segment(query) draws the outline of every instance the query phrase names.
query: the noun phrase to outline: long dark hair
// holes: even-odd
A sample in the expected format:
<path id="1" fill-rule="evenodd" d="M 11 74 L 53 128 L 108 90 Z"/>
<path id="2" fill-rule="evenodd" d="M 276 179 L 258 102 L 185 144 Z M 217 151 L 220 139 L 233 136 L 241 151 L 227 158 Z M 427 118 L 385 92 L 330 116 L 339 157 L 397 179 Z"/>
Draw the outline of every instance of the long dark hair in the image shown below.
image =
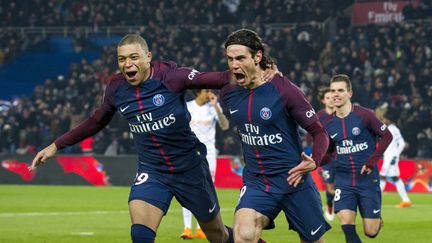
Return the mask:
<path id="1" fill-rule="evenodd" d="M 226 50 L 228 46 L 236 44 L 241 45 L 248 47 L 253 57 L 254 57 L 258 51 L 262 51 L 263 55 L 262 59 L 259 64 L 263 70 L 267 69 L 271 65 L 275 63 L 275 62 L 268 54 L 267 46 L 262 40 L 260 36 L 255 32 L 251 30 L 247 29 L 240 29 L 230 34 L 227 38 L 224 45 Z"/>

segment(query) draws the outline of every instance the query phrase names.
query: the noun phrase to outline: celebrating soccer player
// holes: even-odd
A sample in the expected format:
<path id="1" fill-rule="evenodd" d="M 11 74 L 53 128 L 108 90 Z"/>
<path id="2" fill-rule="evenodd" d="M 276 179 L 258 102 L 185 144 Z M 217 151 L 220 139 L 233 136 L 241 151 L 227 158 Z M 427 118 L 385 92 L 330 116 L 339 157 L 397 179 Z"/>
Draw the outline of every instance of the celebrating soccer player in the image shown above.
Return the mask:
<path id="1" fill-rule="evenodd" d="M 328 147 L 328 135 L 320 123 L 313 109 L 300 89 L 284 77 L 276 76 L 269 82 L 265 82 L 261 77 L 263 71 L 271 61 L 266 53 L 266 49 L 261 39 L 255 32 L 245 29 L 241 29 L 229 35 L 225 43 L 226 54 L 229 67 L 235 76 L 235 82 L 222 88 L 221 93 L 221 99 L 226 104 L 230 114 L 230 122 L 237 126 L 243 147 L 246 166 L 243 173 L 243 184 L 235 214 L 234 232 L 235 242 L 256 242 L 264 229 L 270 229 L 274 227 L 274 220 L 280 211 L 284 212 L 291 229 L 297 231 L 302 242 L 323 242 L 322 237 L 325 232 L 330 229 L 330 225 L 324 220 L 320 196 L 309 172 L 317 168 Z M 298 124 L 306 129 L 313 137 L 314 142 L 313 155 L 308 157 L 303 151 L 299 141 Z"/>
<path id="2" fill-rule="evenodd" d="M 112 79 L 106 88 L 103 103 L 89 118 L 72 130 L 56 139 L 53 143 L 38 153 L 33 160 L 30 170 L 43 163 L 49 158 L 55 155 L 56 151 L 79 142 L 103 129 L 111 120 L 117 110 L 127 120 L 138 152 L 138 170 L 131 189 L 129 199 L 129 209 L 132 223 L 131 236 L 133 242 L 154 242 L 157 229 L 170 204 L 173 197 L 194 214 L 210 242 L 233 242 L 231 230 L 223 225 L 220 213 L 220 208 L 206 158 L 206 148 L 196 137 L 191 130 L 189 124 L 190 119 L 182 94 L 185 89 L 219 88 L 231 81 L 232 75 L 229 71 L 224 72 L 202 73 L 190 68 L 178 68 L 174 62 L 151 61 L 152 55 L 144 38 L 135 34 L 130 34 L 121 39 L 117 47 L 118 65 L 121 72 Z M 273 77 L 275 72 L 269 71 L 266 76 Z"/>
<path id="3" fill-rule="evenodd" d="M 335 186 L 334 209 L 340 221 L 345 236 L 346 242 L 353 243 L 361 242 L 355 228 L 355 220 L 358 208 L 363 221 L 364 231 L 367 237 L 373 238 L 377 236 L 382 225 L 381 212 L 381 192 L 379 186 L 379 178 L 378 169 L 376 163 L 392 140 L 392 136 L 386 126 L 375 115 L 372 111 L 357 105 L 351 104 L 352 90 L 351 81 L 347 75 L 340 74 L 332 77 L 330 83 L 330 89 L 332 94 L 335 111 L 330 120 L 325 123 L 326 129 L 331 139 L 333 152 L 337 153 L 337 163 L 335 181 Z M 328 161 L 329 156 L 325 159 L 324 163 Z"/>

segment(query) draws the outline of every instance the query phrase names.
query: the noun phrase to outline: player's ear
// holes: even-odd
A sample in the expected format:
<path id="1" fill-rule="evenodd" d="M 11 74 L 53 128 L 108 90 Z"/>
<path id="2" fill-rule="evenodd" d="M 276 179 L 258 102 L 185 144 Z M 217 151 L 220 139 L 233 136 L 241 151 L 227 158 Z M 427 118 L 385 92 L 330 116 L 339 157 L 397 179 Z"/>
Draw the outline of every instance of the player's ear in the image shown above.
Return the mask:
<path id="1" fill-rule="evenodd" d="M 152 59 L 152 53 L 150 51 L 146 53 L 147 57 L 149 60 L 150 62 Z"/>
<path id="2" fill-rule="evenodd" d="M 255 64 L 261 63 L 259 62 L 262 60 L 263 54 L 261 50 L 259 50 L 255 55 L 254 60 Z"/>

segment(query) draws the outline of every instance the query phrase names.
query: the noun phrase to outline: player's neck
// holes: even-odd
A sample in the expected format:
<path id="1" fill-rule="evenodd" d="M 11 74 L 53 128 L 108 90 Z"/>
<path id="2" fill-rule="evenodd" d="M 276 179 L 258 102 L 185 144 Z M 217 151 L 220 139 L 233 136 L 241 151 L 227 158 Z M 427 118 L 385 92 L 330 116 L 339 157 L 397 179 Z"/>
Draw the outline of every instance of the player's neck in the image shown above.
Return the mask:
<path id="1" fill-rule="evenodd" d="M 145 74 L 143 80 L 139 83 L 141 84 L 148 80 L 149 79 L 151 79 L 153 75 L 153 69 L 150 65 L 150 67 Z"/>
<path id="2" fill-rule="evenodd" d="M 249 89 L 254 89 L 260 86 L 266 82 L 262 79 L 262 71 L 263 70 L 259 69 L 252 78 L 251 82 L 250 83 L 247 87 Z"/>
<path id="3" fill-rule="evenodd" d="M 260 86 L 266 82 L 264 81 L 256 81 L 252 83 L 246 88 L 250 89 L 254 89 Z"/>
<path id="4" fill-rule="evenodd" d="M 340 118 L 344 118 L 345 117 L 350 113 L 352 109 L 352 105 L 351 101 L 347 101 L 347 103 L 342 106 L 337 108 L 336 111 L 336 116 Z"/>

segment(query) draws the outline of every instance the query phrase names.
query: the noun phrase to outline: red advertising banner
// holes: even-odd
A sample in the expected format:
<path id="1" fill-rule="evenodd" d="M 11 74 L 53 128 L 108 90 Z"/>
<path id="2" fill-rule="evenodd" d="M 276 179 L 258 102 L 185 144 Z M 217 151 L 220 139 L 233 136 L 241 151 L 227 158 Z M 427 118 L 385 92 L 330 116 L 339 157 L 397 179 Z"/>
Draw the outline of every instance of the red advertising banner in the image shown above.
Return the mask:
<path id="1" fill-rule="evenodd" d="M 32 181 L 36 173 L 35 171 L 31 172 L 28 169 L 29 164 L 15 160 L 4 159 L 6 160 L 2 160 L 1 164 L 2 168 L 11 172 L 17 175 L 24 181 Z"/>
<path id="2" fill-rule="evenodd" d="M 215 178 L 215 188 L 241 188 L 242 184 L 242 178 L 241 178 L 244 167 L 239 157 L 223 156 L 225 157 L 217 157 L 217 164 Z"/>
<path id="3" fill-rule="evenodd" d="M 91 156 L 69 155 L 61 155 L 57 156 L 50 161 L 42 168 L 29 173 L 27 166 L 31 163 L 33 156 L 16 156 L 0 156 L 0 184 L 38 184 L 61 185 L 93 185 L 97 186 L 120 185 L 127 186 L 131 185 L 136 172 L 137 160 L 136 156 Z M 412 192 L 432 192 L 432 160 L 399 160 L 400 176 L 406 186 L 407 191 Z M 241 188 L 242 184 L 242 174 L 244 166 L 240 157 L 223 156 L 217 159 L 217 169 L 215 177 L 215 186 L 218 188 Z M 325 184 L 316 169 L 311 173 L 316 184 L 319 190 L 325 190 Z M 385 191 L 396 191 L 395 186 L 388 180 L 386 186 Z M 381 168 L 382 161 L 378 161 L 378 166 Z"/>
<path id="4" fill-rule="evenodd" d="M 432 192 L 432 162 L 428 160 L 399 160 L 400 173 L 400 177 L 405 183 L 408 192 Z M 242 184 L 241 174 L 243 170 L 243 166 L 238 158 L 226 156 L 227 157 L 219 157 L 217 161 L 217 169 L 215 179 L 215 186 L 218 188 L 240 188 Z M 317 170 L 314 170 L 311 174 L 319 190 L 325 190 L 326 186 Z M 396 191 L 395 187 L 391 182 L 387 181 L 385 191 Z M 382 161 L 378 161 L 379 168 L 381 169 Z"/>
<path id="5" fill-rule="evenodd" d="M 63 169 L 64 173 L 74 173 L 78 175 L 87 181 L 91 184 L 97 186 L 102 186 L 111 185 L 108 181 L 108 177 L 103 169 L 103 165 L 96 159 L 92 156 L 78 156 L 74 157 L 68 156 L 57 156 L 56 158 L 58 163 Z"/>
<path id="6" fill-rule="evenodd" d="M 412 192 L 432 192 L 432 162 L 429 160 L 399 160 L 400 177 L 404 182 L 406 186 L 407 191 Z M 385 191 L 396 191 L 395 185 L 388 181 L 385 188 Z M 383 161 L 377 162 L 380 169 Z"/>
<path id="7" fill-rule="evenodd" d="M 402 13 L 403 8 L 411 1 L 378 1 L 376 2 L 365 2 L 355 3 L 353 6 L 352 23 L 355 25 L 380 24 L 391 22 L 400 22 L 404 20 L 404 17 Z M 412 1 L 413 6 L 417 6 L 419 1 L 417 0 Z"/>

